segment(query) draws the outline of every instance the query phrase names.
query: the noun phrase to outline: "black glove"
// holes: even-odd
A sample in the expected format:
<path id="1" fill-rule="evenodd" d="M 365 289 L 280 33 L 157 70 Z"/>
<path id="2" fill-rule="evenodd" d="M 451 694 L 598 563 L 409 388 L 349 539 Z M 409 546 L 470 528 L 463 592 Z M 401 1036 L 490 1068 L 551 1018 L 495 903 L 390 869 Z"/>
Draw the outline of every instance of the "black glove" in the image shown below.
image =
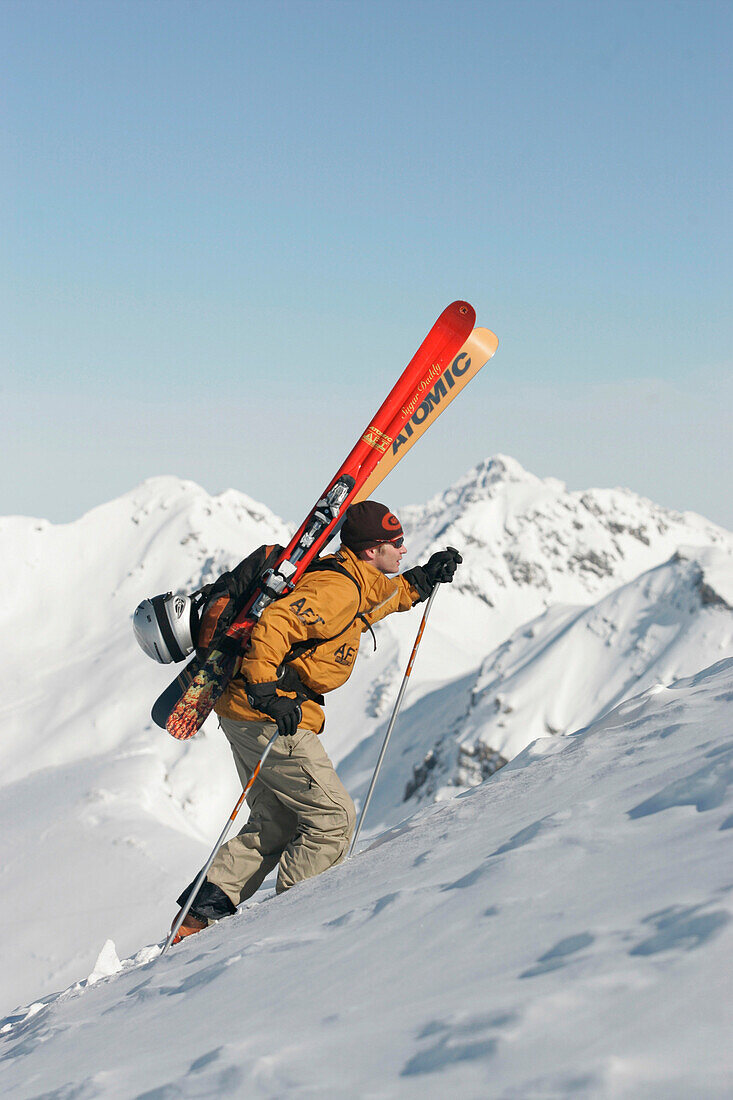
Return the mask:
<path id="1" fill-rule="evenodd" d="M 445 550 L 434 553 L 423 567 L 426 578 L 432 589 L 437 583 L 448 583 L 452 582 L 457 566 L 464 560 L 456 548 L 449 547 Z"/>
<path id="2" fill-rule="evenodd" d="M 279 734 L 285 736 L 290 736 L 294 734 L 302 717 L 299 697 L 294 697 L 277 694 L 275 681 L 261 684 L 247 684 L 247 698 L 252 707 L 273 719 L 277 726 Z"/>
<path id="3" fill-rule="evenodd" d="M 463 560 L 458 550 L 449 546 L 446 550 L 435 552 L 424 566 L 418 566 L 406 571 L 403 575 L 420 593 L 420 601 L 427 600 L 437 583 L 451 583 L 457 567 Z"/>

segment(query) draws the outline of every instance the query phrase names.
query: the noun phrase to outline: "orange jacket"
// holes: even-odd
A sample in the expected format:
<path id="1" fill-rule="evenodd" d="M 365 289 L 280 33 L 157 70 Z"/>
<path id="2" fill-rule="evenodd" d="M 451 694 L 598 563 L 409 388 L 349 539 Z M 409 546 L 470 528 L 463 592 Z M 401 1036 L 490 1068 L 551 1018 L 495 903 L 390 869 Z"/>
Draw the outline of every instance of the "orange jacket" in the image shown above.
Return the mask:
<path id="1" fill-rule="evenodd" d="M 254 628 L 238 674 L 231 682 L 215 708 L 217 714 L 236 720 L 271 720 L 248 704 L 245 683 L 271 683 L 278 679 L 280 667 L 294 644 L 319 639 L 328 639 L 312 651 L 295 658 L 287 665 L 296 670 L 304 685 L 320 695 L 346 683 L 352 671 L 362 635 L 373 624 L 392 612 L 409 610 L 420 598 L 420 593 L 402 575 L 390 578 L 343 546 L 333 557 L 358 583 L 361 594 L 351 579 L 335 571 L 306 573 L 289 595 L 282 597 L 267 608 Z M 307 699 L 302 704 L 302 726 L 319 734 L 326 719 L 319 703 Z"/>

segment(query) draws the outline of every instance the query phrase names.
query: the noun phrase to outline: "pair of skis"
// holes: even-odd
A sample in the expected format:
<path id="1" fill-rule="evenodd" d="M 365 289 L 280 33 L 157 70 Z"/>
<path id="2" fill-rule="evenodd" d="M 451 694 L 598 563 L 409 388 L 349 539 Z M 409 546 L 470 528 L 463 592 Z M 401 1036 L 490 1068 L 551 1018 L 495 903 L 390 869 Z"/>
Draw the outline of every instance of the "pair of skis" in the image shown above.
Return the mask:
<path id="1" fill-rule="evenodd" d="M 263 575 L 253 596 L 229 628 L 219 648 L 209 651 L 203 661 L 195 656 L 153 706 L 152 719 L 179 740 L 187 740 L 197 732 L 236 673 L 252 630 L 263 610 L 276 598 L 292 590 L 306 569 L 342 525 L 347 507 L 368 497 L 447 406 L 496 351 L 498 340 L 488 329 L 474 328 L 475 310 L 466 302 L 456 301 L 443 311 L 393 388 L 272 569 Z"/>

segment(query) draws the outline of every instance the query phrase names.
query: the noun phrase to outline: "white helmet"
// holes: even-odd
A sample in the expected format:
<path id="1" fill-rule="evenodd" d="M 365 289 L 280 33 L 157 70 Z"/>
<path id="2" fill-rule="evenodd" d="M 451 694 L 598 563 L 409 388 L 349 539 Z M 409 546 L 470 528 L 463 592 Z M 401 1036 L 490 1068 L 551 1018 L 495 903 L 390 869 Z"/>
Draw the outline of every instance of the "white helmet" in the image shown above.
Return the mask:
<path id="1" fill-rule="evenodd" d="M 187 595 L 166 593 L 142 601 L 135 610 L 133 617 L 133 628 L 136 639 L 145 653 L 158 662 L 165 664 L 181 661 L 193 651 L 198 627 L 197 605 L 195 600 Z"/>

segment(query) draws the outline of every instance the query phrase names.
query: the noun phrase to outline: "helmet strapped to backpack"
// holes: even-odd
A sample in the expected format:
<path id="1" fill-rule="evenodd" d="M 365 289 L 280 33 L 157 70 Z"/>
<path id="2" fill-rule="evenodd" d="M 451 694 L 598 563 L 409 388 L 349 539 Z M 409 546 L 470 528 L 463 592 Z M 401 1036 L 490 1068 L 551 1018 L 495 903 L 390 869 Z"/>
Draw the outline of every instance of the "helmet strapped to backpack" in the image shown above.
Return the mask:
<path id="1" fill-rule="evenodd" d="M 262 574 L 277 558 L 283 548 L 278 545 L 263 545 L 245 558 L 232 570 L 222 574 L 214 581 L 191 595 L 166 593 L 140 602 L 133 615 L 133 629 L 137 640 L 144 652 L 157 662 L 165 664 L 181 661 L 197 648 L 200 656 L 205 656 L 206 650 L 214 644 L 225 644 L 225 631 L 253 593 Z"/>
<path id="2" fill-rule="evenodd" d="M 194 650 L 198 634 L 198 607 L 200 602 L 196 597 L 168 592 L 142 601 L 135 610 L 133 617 L 133 629 L 137 640 L 144 652 L 159 663 L 166 664 L 181 661 Z"/>

